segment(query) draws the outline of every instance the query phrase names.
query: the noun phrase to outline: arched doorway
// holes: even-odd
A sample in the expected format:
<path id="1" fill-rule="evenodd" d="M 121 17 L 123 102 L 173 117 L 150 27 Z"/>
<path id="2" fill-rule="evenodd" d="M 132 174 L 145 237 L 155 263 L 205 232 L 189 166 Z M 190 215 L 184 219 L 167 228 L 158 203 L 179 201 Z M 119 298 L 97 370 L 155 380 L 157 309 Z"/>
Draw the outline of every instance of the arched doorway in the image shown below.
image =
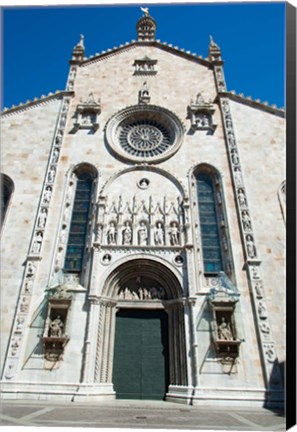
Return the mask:
<path id="1" fill-rule="evenodd" d="M 183 297 L 181 285 L 176 275 L 158 259 L 140 259 L 130 259 L 113 270 L 106 279 L 101 295 L 95 370 L 95 382 L 113 383 L 117 398 L 142 399 L 164 399 L 169 385 L 187 385 L 186 351 Z"/>

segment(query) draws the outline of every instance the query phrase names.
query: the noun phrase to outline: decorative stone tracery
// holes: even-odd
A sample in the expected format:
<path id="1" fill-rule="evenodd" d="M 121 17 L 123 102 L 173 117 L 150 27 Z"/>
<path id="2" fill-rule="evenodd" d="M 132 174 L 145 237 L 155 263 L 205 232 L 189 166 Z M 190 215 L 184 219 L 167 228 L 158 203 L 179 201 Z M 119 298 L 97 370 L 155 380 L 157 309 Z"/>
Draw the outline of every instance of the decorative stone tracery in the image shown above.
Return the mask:
<path id="1" fill-rule="evenodd" d="M 56 129 L 53 139 L 52 147 L 50 153 L 41 195 L 41 198 L 38 209 L 28 254 L 20 292 L 21 292 L 17 307 L 17 313 L 14 320 L 13 329 L 9 345 L 9 354 L 6 359 L 6 363 L 4 369 L 4 378 L 11 380 L 17 371 L 20 355 L 22 348 L 30 306 L 39 261 L 42 259 L 42 247 L 44 240 L 47 221 L 50 210 L 50 206 L 59 158 L 71 97 L 67 95 L 63 99 Z M 16 350 L 16 340 L 18 345 Z"/>
<path id="2" fill-rule="evenodd" d="M 269 323 L 267 308 L 265 303 L 262 277 L 261 272 L 261 263 L 257 249 L 247 198 L 240 158 L 234 131 L 229 100 L 224 94 L 225 89 L 225 85 L 223 77 L 221 53 L 219 47 L 211 40 L 209 51 L 209 56 L 213 63 L 217 88 L 220 96 L 219 101 L 221 109 L 229 159 L 234 188 L 237 199 L 238 212 L 246 260 L 246 267 L 249 285 L 253 295 L 252 297 L 256 312 L 256 326 L 259 336 L 261 350 L 263 357 L 263 366 L 265 377 L 267 387 L 277 389 L 282 387 L 280 372 L 279 368 L 275 364 L 276 357 L 274 345 Z M 267 349 L 267 338 L 270 338 L 270 342 L 269 349 Z M 265 320 L 265 326 L 262 325 Z"/>
<path id="3" fill-rule="evenodd" d="M 138 162 L 144 161 L 148 163 L 156 163 L 168 158 L 174 154 L 179 148 L 182 142 L 183 134 L 183 127 L 179 119 L 171 112 L 163 108 L 148 104 L 149 100 L 149 95 L 148 90 L 143 88 L 140 94 L 139 105 L 134 106 L 124 109 L 113 116 L 109 121 L 106 127 L 106 135 L 108 144 L 115 153 L 122 158 L 129 161 Z"/>

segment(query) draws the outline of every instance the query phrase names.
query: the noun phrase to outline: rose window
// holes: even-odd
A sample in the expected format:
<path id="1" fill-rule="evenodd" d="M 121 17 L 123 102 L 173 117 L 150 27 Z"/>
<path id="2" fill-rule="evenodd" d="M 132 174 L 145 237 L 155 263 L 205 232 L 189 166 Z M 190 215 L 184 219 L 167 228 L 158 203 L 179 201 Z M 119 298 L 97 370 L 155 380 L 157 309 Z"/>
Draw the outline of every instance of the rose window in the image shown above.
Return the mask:
<path id="1" fill-rule="evenodd" d="M 121 128 L 119 135 L 119 141 L 121 146 L 126 152 L 139 157 L 154 157 L 164 152 L 169 147 L 170 147 L 173 141 L 170 131 L 160 124 L 152 121 L 139 122 L 131 123 Z"/>
<path id="2" fill-rule="evenodd" d="M 181 144 L 183 133 L 183 128 L 178 118 L 171 112 L 162 108 L 150 105 L 145 106 L 141 106 L 130 107 L 116 114 L 108 123 L 106 129 L 107 142 L 116 154 L 127 160 L 138 162 L 140 161 L 151 162 L 157 162 L 166 159 L 175 153 Z"/>

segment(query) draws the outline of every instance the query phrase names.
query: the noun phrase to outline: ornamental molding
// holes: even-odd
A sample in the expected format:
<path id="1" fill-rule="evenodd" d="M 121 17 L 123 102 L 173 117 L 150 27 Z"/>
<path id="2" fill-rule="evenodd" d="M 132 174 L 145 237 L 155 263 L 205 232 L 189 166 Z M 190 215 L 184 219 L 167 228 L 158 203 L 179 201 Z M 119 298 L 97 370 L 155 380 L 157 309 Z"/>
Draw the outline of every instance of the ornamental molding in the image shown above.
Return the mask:
<path id="1" fill-rule="evenodd" d="M 184 126 L 178 117 L 172 112 L 167 109 L 158 106 L 146 104 L 141 104 L 128 107 L 116 113 L 107 123 L 105 129 L 107 142 L 111 150 L 118 156 L 125 161 L 142 163 L 158 163 L 167 159 L 175 154 L 181 146 L 184 135 Z"/>
<path id="2" fill-rule="evenodd" d="M 183 181 L 179 178 L 174 175 L 170 170 L 165 170 L 161 168 L 154 166 L 150 166 L 147 164 L 140 164 L 132 167 L 129 167 L 123 170 L 119 170 L 114 174 L 107 179 L 100 190 L 99 195 L 104 196 L 108 189 L 114 181 L 122 175 L 135 171 L 143 171 L 145 175 L 147 171 L 156 173 L 163 176 L 174 184 L 180 193 L 183 199 L 187 199 L 187 193 L 186 188 Z"/>

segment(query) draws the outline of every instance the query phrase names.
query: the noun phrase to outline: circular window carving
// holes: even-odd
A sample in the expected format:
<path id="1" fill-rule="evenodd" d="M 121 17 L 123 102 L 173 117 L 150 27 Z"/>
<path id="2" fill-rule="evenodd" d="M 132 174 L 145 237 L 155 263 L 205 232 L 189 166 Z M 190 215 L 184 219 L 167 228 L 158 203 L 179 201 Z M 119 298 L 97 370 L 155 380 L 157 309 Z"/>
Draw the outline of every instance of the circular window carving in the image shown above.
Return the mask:
<path id="1" fill-rule="evenodd" d="M 177 151 L 181 144 L 183 136 L 183 128 L 179 119 L 171 112 L 165 109 L 151 105 L 130 107 L 121 111 L 111 118 L 106 127 L 106 135 L 109 146 L 120 156 L 125 159 L 136 162 L 144 161 L 147 162 L 159 162 L 170 157 Z"/>

